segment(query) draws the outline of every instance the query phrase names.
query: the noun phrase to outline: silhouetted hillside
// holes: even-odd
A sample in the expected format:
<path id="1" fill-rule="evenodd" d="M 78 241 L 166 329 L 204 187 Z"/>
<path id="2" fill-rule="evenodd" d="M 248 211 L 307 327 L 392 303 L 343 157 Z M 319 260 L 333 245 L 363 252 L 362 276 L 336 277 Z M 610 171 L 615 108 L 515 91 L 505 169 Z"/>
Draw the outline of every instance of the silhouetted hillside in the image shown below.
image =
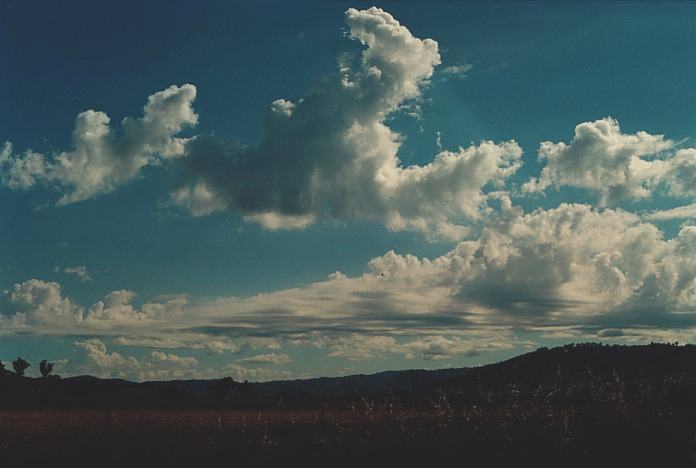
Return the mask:
<path id="1" fill-rule="evenodd" d="M 630 408 L 639 409 L 641 405 L 653 408 L 657 405 L 684 406 L 696 406 L 696 345 L 656 344 L 633 346 L 590 344 L 573 344 L 550 349 L 545 348 L 498 363 L 472 369 L 467 373 L 449 380 L 442 388 L 444 392 L 459 401 L 489 405 L 524 404 L 538 405 L 545 404 L 579 408 L 607 406 L 623 410 Z"/>
<path id="2" fill-rule="evenodd" d="M 5 374 L 0 380 L 0 459 L 13 461 L 10 466 L 92 466 L 97 459 L 101 466 L 214 466 L 228 464 L 233 456 L 235 466 L 459 466 L 463 463 L 489 466 L 692 466 L 696 460 L 696 347 L 659 344 L 644 346 L 610 346 L 583 344 L 538 350 L 503 362 L 477 368 L 434 371 L 396 371 L 368 375 L 248 384 L 225 379 L 211 381 L 131 382 L 90 377 L 34 379 Z M 43 408 L 51 411 L 20 411 L 25 408 Z M 73 408 L 95 411 L 69 411 Z"/>
<path id="3" fill-rule="evenodd" d="M 8 409 L 35 408 L 116 408 L 279 407 L 312 407 L 318 404 L 340 406 L 365 397 L 380 400 L 388 398 L 416 403 L 420 400 L 428 404 L 436 395 L 445 394 L 467 402 L 498 403 L 538 399 L 576 404 L 597 400 L 603 392 L 620 392 L 623 399 L 638 399 L 671 398 L 678 402 L 696 393 L 696 346 L 689 345 L 655 344 L 639 346 L 610 346 L 598 344 L 577 344 L 548 349 L 544 348 L 498 363 L 475 368 L 461 369 L 388 371 L 375 374 L 256 383 L 240 383 L 228 378 L 217 380 L 194 380 L 136 383 L 118 379 L 100 379 L 89 376 L 66 378 L 30 378 L 7 374 L 0 378 L 0 407 Z"/>
<path id="4" fill-rule="evenodd" d="M 385 395 L 418 394 L 428 393 L 452 378 L 463 375 L 468 369 L 446 369 L 432 371 L 420 370 L 388 371 L 370 375 L 355 375 L 332 378 L 319 378 L 258 383 L 239 383 L 231 379 L 163 381 L 137 383 L 119 379 L 101 379 L 90 376 L 83 376 L 63 378 L 52 377 L 48 379 L 21 377 L 10 374 L 0 377 L 0 408 L 10 409 L 35 408 L 45 409 L 56 408 L 192 408 L 292 406 L 302 407 L 315 406 L 319 403 L 345 405 L 358 398 Z"/>
<path id="5" fill-rule="evenodd" d="M 585 381 L 591 376 L 608 378 L 617 374 L 630 378 L 658 379 L 667 376 L 696 377 L 696 345 L 656 344 L 631 346 L 621 345 L 605 345 L 593 343 L 571 344 L 554 348 L 541 348 L 533 352 L 515 357 L 503 362 L 475 368 L 457 381 L 463 384 L 470 384 L 477 380 L 483 381 L 488 384 L 529 383 L 541 384 L 550 380 L 577 381 Z"/>
<path id="6" fill-rule="evenodd" d="M 301 380 L 279 381 L 256 384 L 259 396 L 275 397 L 292 395 L 302 397 L 325 399 L 339 397 L 346 397 L 365 396 L 381 394 L 400 394 L 406 392 L 414 392 L 419 393 L 431 391 L 453 378 L 466 374 L 470 370 L 465 368 L 458 369 L 422 370 L 388 371 L 367 375 L 355 375 L 331 378 L 326 377 Z"/>

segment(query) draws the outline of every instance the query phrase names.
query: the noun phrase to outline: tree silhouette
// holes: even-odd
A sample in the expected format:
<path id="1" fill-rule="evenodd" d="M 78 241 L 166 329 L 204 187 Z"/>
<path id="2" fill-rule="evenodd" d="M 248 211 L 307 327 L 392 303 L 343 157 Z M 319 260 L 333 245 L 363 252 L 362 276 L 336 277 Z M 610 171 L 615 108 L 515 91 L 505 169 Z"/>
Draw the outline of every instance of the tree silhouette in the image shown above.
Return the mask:
<path id="1" fill-rule="evenodd" d="M 31 365 L 26 361 L 20 357 L 19 357 L 14 361 L 13 360 L 12 364 L 15 374 L 19 376 L 24 376 L 27 368 Z"/>
<path id="2" fill-rule="evenodd" d="M 40 372 L 43 378 L 47 378 L 51 373 L 52 372 L 54 367 L 54 363 L 49 363 L 45 360 L 40 361 Z"/>
<path id="3" fill-rule="evenodd" d="M 4 363 L 1 360 L 0 363 L 0 376 L 7 374 L 8 372 L 5 367 Z"/>
<path id="4" fill-rule="evenodd" d="M 230 377 L 227 377 L 220 379 L 213 382 L 208 386 L 206 390 L 210 398 L 215 399 L 224 399 L 228 394 L 234 384 L 234 380 Z"/>

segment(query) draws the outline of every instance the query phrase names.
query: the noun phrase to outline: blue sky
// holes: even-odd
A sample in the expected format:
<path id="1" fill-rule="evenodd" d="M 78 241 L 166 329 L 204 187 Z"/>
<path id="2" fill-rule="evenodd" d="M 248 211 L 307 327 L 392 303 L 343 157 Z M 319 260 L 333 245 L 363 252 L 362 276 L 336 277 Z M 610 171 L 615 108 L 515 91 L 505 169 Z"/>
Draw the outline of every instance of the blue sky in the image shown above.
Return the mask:
<path id="1" fill-rule="evenodd" d="M 462 366 L 494 361 L 538 346 L 571 341 L 693 340 L 696 303 L 696 231 L 690 227 L 696 215 L 696 151 L 692 139 L 696 127 L 695 4 L 688 2 L 386 2 L 380 4 L 332 2 L 171 2 L 102 4 L 0 1 L 0 142 L 6 141 L 0 162 L 0 358 L 55 359 L 63 374 L 91 373 L 139 379 L 229 375 L 250 380 L 364 372 L 396 368 Z"/>

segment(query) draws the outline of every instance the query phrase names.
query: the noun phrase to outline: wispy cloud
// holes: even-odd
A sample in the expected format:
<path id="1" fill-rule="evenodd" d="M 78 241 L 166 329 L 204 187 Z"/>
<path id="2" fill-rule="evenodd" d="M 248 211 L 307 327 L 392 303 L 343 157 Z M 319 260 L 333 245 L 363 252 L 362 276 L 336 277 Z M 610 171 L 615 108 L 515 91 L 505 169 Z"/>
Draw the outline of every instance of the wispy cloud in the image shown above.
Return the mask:
<path id="1" fill-rule="evenodd" d="M 68 274 L 77 276 L 81 282 L 88 282 L 93 280 L 86 266 L 76 266 L 74 267 L 63 267 L 65 268 L 57 267 L 54 268 L 54 272 L 58 273 L 61 272 Z"/>
<path id="2" fill-rule="evenodd" d="M 308 336 L 332 336 L 332 343 L 340 343 L 340 336 L 371 336 L 367 349 L 391 349 L 406 356 L 408 350 L 439 360 L 438 346 L 461 354 L 469 344 L 452 339 L 474 332 L 496 336 L 512 327 L 550 325 L 574 327 L 623 328 L 696 323 L 696 316 L 686 313 L 696 309 L 696 227 L 684 226 L 674 239 L 665 240 L 659 229 L 627 211 L 607 209 L 599 210 L 586 205 L 572 204 L 526 214 L 505 198 L 500 212 L 489 211 L 489 221 L 477 238 L 461 242 L 444 255 L 430 259 L 389 252 L 370 261 L 364 274 L 352 277 L 336 272 L 327 279 L 303 287 L 243 298 L 223 298 L 191 304 L 182 295 L 134 307 L 132 291 L 118 289 L 86 308 L 62 294 L 60 284 L 35 280 L 20 283 L 5 294 L 0 322 L 0 333 L 19 333 L 111 336 L 124 345 L 237 351 L 245 340 L 301 340 Z M 258 362 L 282 362 L 283 354 L 274 352 L 245 359 Z M 409 345 L 398 338 L 407 336 L 414 342 Z M 345 354 L 334 347 L 336 356 Z"/>
<path id="3" fill-rule="evenodd" d="M 273 364 L 277 365 L 284 364 L 291 362 L 291 360 L 287 354 L 283 353 L 269 353 L 243 358 L 238 360 L 237 362 L 241 362 L 253 364 Z"/>
<path id="4" fill-rule="evenodd" d="M 466 64 L 453 65 L 447 66 L 441 69 L 440 73 L 445 75 L 462 77 L 460 76 L 466 76 L 467 73 L 473 69 L 473 64 L 464 63 Z"/>
<path id="5" fill-rule="evenodd" d="M 696 219 L 696 203 L 665 210 L 658 210 L 650 212 L 644 215 L 644 219 L 651 221 L 661 221 L 675 219 Z"/>

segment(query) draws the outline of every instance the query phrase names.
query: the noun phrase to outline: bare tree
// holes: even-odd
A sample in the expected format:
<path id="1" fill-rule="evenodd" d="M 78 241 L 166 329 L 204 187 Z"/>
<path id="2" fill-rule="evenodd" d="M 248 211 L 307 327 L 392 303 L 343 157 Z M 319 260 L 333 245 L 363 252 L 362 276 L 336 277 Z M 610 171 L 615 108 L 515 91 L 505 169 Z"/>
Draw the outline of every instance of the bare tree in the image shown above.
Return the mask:
<path id="1" fill-rule="evenodd" d="M 26 361 L 20 357 L 19 357 L 14 361 L 13 360 L 12 364 L 15 374 L 19 376 L 24 376 L 27 368 L 31 365 Z"/>
<path id="2" fill-rule="evenodd" d="M 54 363 L 50 363 L 46 360 L 42 360 L 40 363 L 40 372 L 43 378 L 47 378 L 51 373 L 52 372 L 54 367 Z"/>

